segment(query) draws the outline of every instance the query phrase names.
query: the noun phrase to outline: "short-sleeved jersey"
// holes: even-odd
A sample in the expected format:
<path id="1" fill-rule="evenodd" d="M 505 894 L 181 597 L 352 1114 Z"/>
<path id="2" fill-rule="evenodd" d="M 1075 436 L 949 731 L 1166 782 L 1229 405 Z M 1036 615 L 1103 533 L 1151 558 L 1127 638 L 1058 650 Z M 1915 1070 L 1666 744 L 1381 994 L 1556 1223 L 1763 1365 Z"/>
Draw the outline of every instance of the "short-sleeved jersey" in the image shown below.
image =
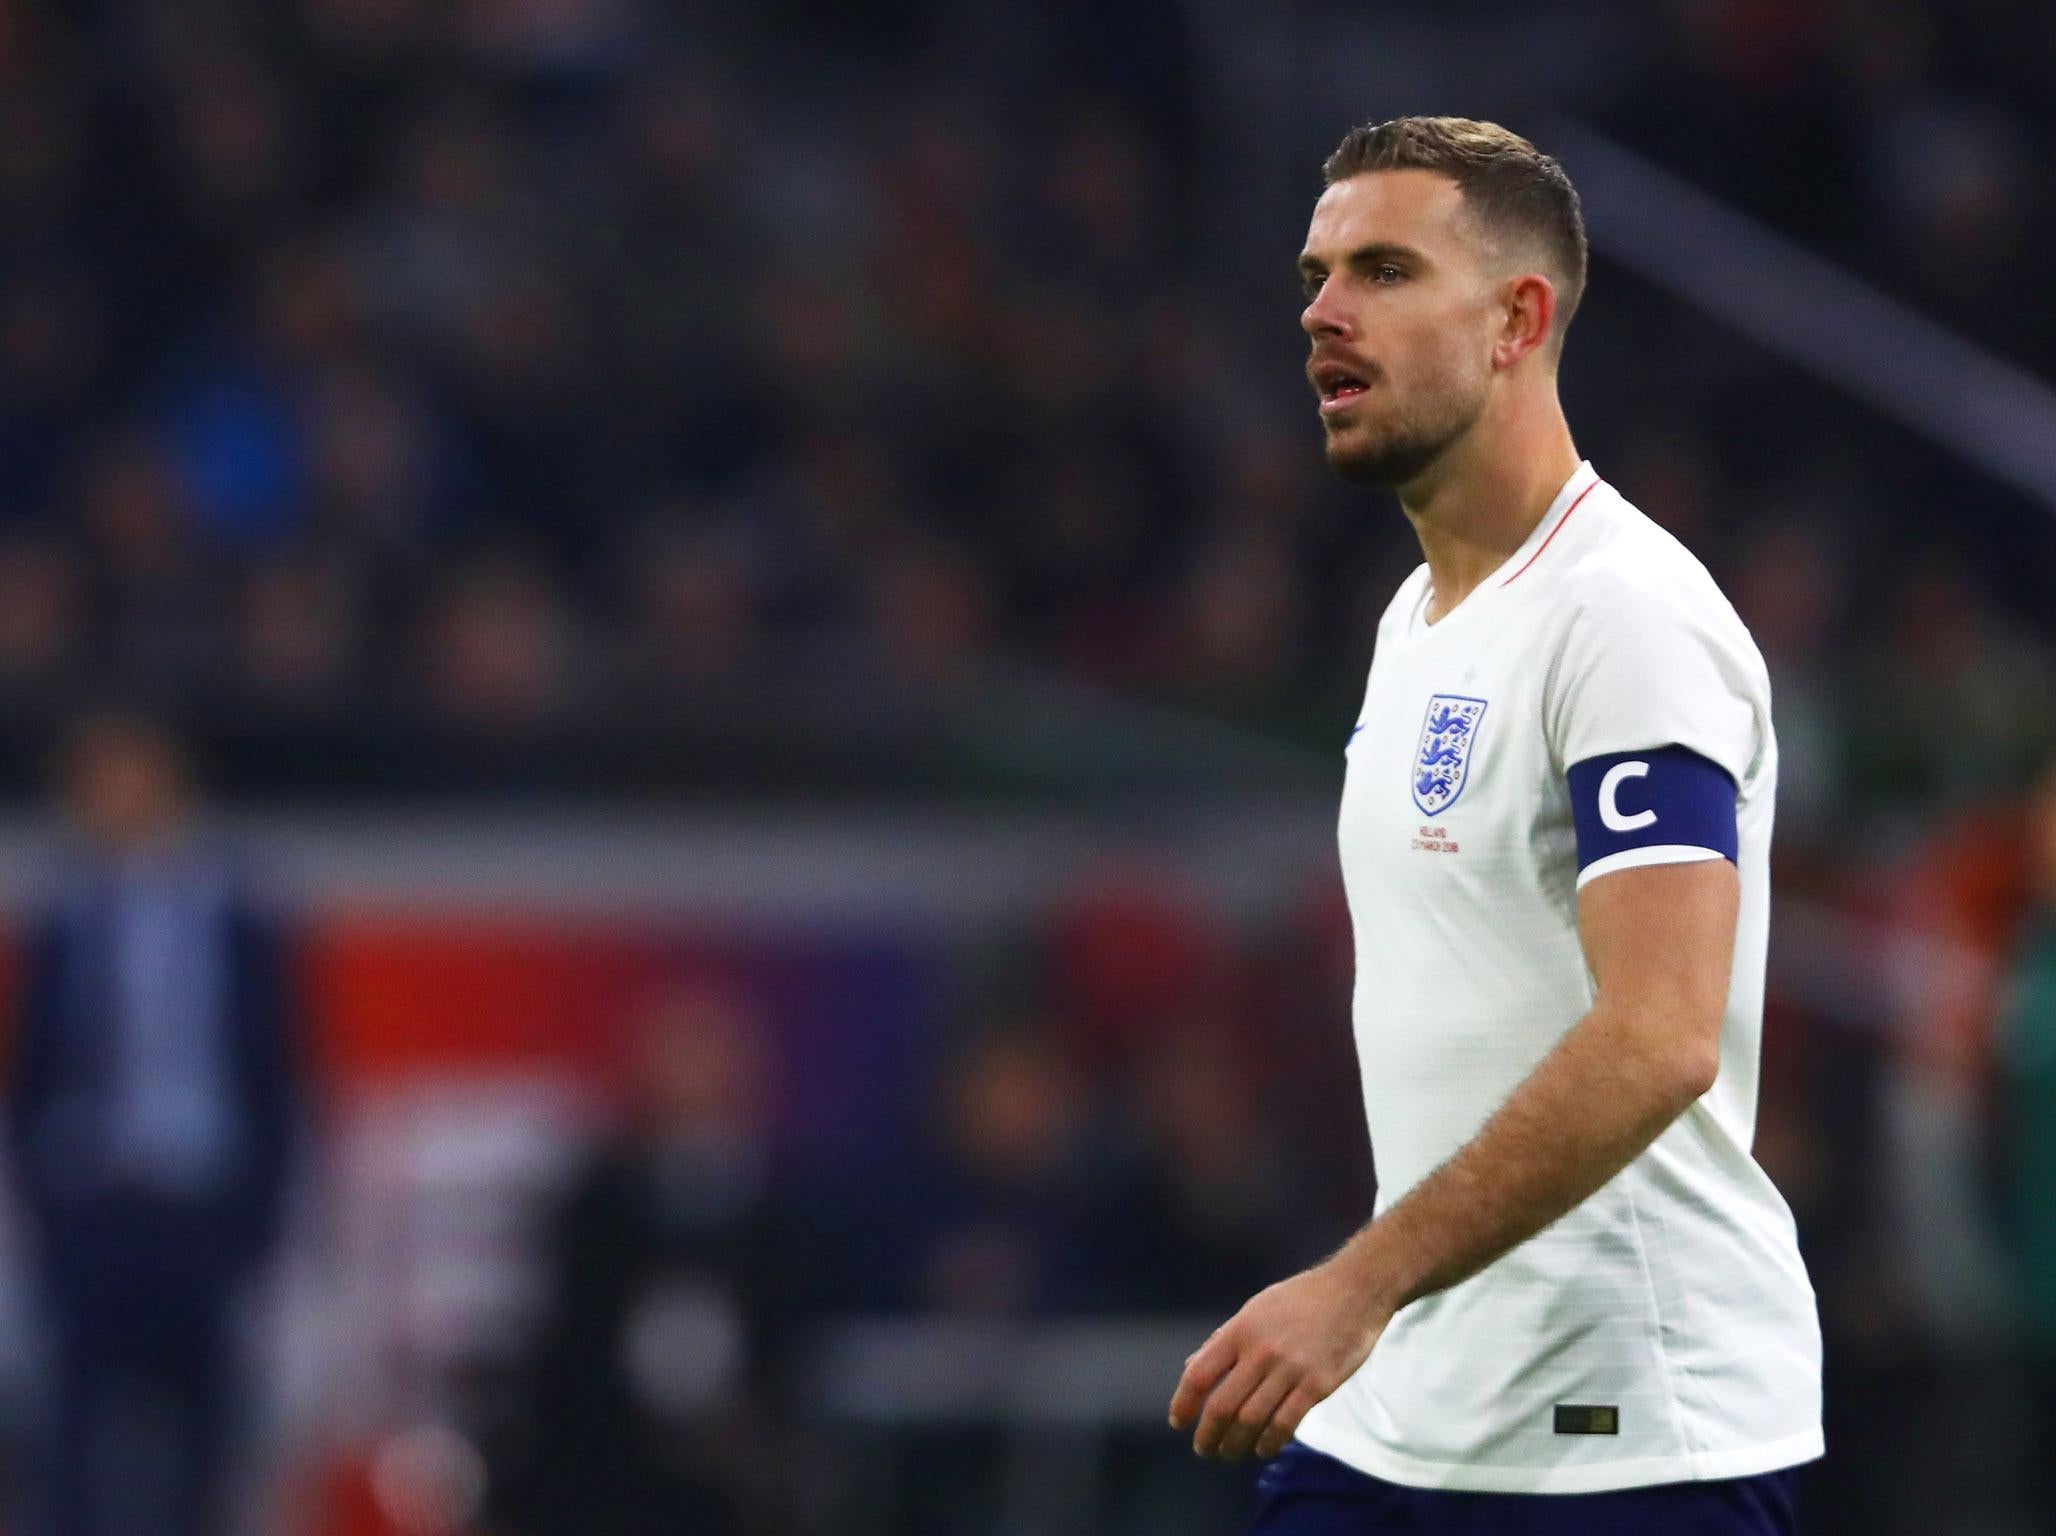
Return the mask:
<path id="1" fill-rule="evenodd" d="M 1787 1205 L 1751 1155 L 1758 1086 L 1776 758 L 1766 669 L 1746 629 L 1701 563 L 1582 464 L 1518 552 L 1442 619 L 1427 624 L 1428 568 L 1405 581 L 1381 620 L 1363 713 L 1349 744 L 1338 838 L 1357 951 L 1353 1018 L 1381 1212 L 1458 1151 L 1589 1008 L 1596 994 L 1578 935 L 1579 853 L 1569 770 L 1596 760 L 1674 748 L 1715 765 L 1734 786 L 1740 917 L 1716 1083 L 1622 1172 L 1564 1217 L 1463 1282 L 1401 1309 L 1363 1366 L 1301 1422 L 1300 1440 L 1370 1474 L 1412 1486 L 1515 1492 L 1575 1492 L 1755 1474 L 1822 1454 L 1817 1312 Z M 1586 880 L 1628 865 L 1718 856 L 1699 845 L 1665 843 L 1652 832 L 1637 848 L 1587 866 Z"/>

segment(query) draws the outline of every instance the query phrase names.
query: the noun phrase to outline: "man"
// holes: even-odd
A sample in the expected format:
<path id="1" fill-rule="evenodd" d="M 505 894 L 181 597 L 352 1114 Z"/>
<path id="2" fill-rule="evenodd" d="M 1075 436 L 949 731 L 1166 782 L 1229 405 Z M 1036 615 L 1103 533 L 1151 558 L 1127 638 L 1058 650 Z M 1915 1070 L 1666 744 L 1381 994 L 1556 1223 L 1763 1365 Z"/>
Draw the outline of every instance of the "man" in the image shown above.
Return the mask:
<path id="1" fill-rule="evenodd" d="M 792 1525 L 778 1471 L 784 1412 L 776 1387 L 809 1280 L 794 1206 L 774 1163 L 771 1095 L 774 1058 L 765 1019 L 746 995 L 702 982 L 687 982 L 654 995 L 631 1022 L 630 1122 L 620 1137 L 595 1148 L 551 1226 L 549 1303 L 529 1361 L 519 1435 L 496 1470 L 507 1528 L 540 1536 L 668 1536 L 685 1530 L 711 1536 Z"/>
<path id="2" fill-rule="evenodd" d="M 1585 279 L 1585 240 L 1576 194 L 1556 163 L 1504 128 L 1460 119 L 1407 118 L 1353 130 L 1330 159 L 1299 264 L 1328 464 L 1346 480 L 1395 489 L 1426 556 L 1382 616 L 1363 714 L 1349 742 L 1339 841 L 1358 950 L 1354 1020 L 1380 1188 L 1373 1219 L 1327 1261 L 1258 1293 L 1190 1358 L 1170 1410 L 1202 1455 L 1279 1457 L 1264 1477 L 1260 1532 L 1783 1533 L 1793 1530 L 1789 1468 L 1821 1454 L 1818 1320 L 1787 1207 L 1750 1155 L 1757 1085 L 1776 757 L 1764 664 L 1703 566 L 1579 460 L 1557 398 L 1556 364 Z"/>
<path id="3" fill-rule="evenodd" d="M 60 1536 L 198 1536 L 227 1528 L 222 1497 L 238 1432 L 236 1308 L 279 1233 L 302 1092 L 283 952 L 195 829 L 196 791 L 183 751 L 163 729 L 138 715 L 95 712 L 72 731 L 59 758 L 59 790 L 79 839 L 53 912 L 28 953 L 7 1110 L 13 1167 L 53 1336 L 47 1452 L 31 1459 L 25 1529 Z"/>

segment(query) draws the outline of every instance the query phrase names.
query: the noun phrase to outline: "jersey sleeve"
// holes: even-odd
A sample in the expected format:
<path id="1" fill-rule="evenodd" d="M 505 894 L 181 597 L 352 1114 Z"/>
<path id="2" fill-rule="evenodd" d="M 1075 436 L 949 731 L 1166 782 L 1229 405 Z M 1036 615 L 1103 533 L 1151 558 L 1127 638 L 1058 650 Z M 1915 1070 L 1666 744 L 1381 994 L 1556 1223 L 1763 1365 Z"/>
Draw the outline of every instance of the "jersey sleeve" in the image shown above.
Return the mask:
<path id="1" fill-rule="evenodd" d="M 1577 833 L 1578 885 L 1618 868 L 1738 856 L 1737 800 L 1761 750 L 1758 669 L 1746 639 L 1686 595 L 1619 580 L 1595 584 L 1572 614 L 1544 707 L 1553 758 L 1565 773 Z"/>

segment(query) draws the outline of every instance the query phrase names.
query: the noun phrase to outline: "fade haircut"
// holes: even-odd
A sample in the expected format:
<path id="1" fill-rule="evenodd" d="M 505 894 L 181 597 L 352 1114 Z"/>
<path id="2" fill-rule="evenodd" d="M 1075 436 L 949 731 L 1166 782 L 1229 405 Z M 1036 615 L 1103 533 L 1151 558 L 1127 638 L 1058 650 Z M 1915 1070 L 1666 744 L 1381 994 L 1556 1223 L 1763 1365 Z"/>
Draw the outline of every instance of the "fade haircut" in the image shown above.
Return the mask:
<path id="1" fill-rule="evenodd" d="M 1557 301 L 1550 346 L 1557 350 L 1582 295 L 1587 275 L 1588 247 L 1579 196 L 1559 163 L 1524 138 L 1495 123 L 1455 117 L 1406 116 L 1352 128 L 1322 166 L 1327 186 L 1368 172 L 1422 168 L 1448 177 L 1457 184 L 1468 210 L 1490 239 L 1528 247 L 1540 255 L 1555 286 Z"/>

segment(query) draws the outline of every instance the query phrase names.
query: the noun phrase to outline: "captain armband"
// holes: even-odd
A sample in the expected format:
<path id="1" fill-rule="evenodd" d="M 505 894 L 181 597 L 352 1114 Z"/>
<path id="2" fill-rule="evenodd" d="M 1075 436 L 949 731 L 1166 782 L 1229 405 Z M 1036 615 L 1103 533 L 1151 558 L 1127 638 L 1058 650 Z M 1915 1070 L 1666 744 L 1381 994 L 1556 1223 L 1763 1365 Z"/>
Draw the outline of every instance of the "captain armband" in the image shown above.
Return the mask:
<path id="1" fill-rule="evenodd" d="M 1686 747 L 1671 745 L 1648 750 L 1601 755 L 1570 766 L 1567 774 L 1575 824 L 1580 887 L 1599 875 L 1625 868 L 1719 858 L 1737 861 L 1736 782 L 1717 764 Z"/>

